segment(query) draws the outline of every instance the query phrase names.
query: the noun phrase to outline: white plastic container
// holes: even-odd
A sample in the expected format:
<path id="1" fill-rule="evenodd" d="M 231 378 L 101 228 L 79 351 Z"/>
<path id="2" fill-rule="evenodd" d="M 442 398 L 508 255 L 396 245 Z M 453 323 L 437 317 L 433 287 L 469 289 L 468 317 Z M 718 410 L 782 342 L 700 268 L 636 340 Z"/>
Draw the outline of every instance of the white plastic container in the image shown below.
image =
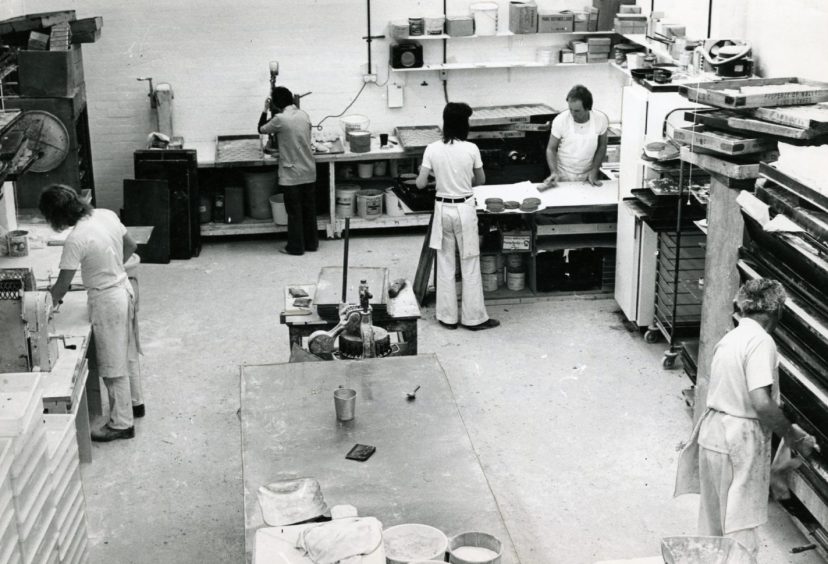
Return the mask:
<path id="1" fill-rule="evenodd" d="M 431 16 L 425 16 L 425 35 L 440 35 L 444 33 L 445 16 L 441 15 L 435 15 Z"/>
<path id="2" fill-rule="evenodd" d="M 362 190 L 357 194 L 357 208 L 359 217 L 364 219 L 371 220 L 378 219 L 382 214 L 383 191 L 372 189 Z"/>
<path id="3" fill-rule="evenodd" d="M 288 225 L 288 218 L 284 201 L 284 194 L 277 194 L 270 197 L 269 200 L 272 212 L 272 215 L 275 225 Z"/>
<path id="4" fill-rule="evenodd" d="M 525 271 L 516 271 L 508 270 L 506 278 L 507 284 L 508 289 L 514 291 L 519 291 L 525 288 Z"/>
<path id="5" fill-rule="evenodd" d="M 405 213 L 401 205 L 400 200 L 397 195 L 393 191 L 393 187 L 388 187 L 384 192 L 384 202 L 386 215 L 393 217 L 401 217 L 405 215 Z"/>
<path id="6" fill-rule="evenodd" d="M 354 216 L 356 211 L 356 201 L 357 195 L 360 191 L 360 187 L 355 185 L 342 185 L 336 188 L 335 195 L 335 215 L 339 218 L 349 218 Z"/>
<path id="7" fill-rule="evenodd" d="M 494 2 L 477 2 L 470 5 L 470 10 L 474 18 L 475 28 L 475 35 L 480 36 L 489 36 L 496 35 L 498 27 L 498 4 Z"/>
<path id="8" fill-rule="evenodd" d="M 371 178 L 373 175 L 374 164 L 371 162 L 366 163 L 358 163 L 358 177 L 364 179 Z"/>

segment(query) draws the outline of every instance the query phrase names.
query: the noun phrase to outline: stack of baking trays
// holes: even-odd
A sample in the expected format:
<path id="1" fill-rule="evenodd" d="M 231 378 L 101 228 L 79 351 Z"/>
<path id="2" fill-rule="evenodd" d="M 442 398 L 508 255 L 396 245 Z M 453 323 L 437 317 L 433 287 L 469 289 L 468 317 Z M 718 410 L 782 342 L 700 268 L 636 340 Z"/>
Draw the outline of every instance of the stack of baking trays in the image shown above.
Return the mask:
<path id="1" fill-rule="evenodd" d="M 706 207 L 701 204 L 698 199 L 689 197 L 690 189 L 703 187 L 697 184 L 687 185 L 688 175 L 681 179 L 684 185 L 683 191 L 679 189 L 679 179 L 672 175 L 665 175 L 661 178 L 645 180 L 646 187 L 631 190 L 633 198 L 626 200 L 638 210 L 643 212 L 645 222 L 656 232 L 675 231 L 678 227 L 678 221 L 679 205 L 681 205 L 681 229 L 694 230 L 693 221 L 704 218 L 706 214 Z M 698 173 L 693 180 L 698 181 L 705 181 L 707 177 L 702 178 Z"/>
<path id="2" fill-rule="evenodd" d="M 754 197 L 744 191 L 739 198 L 745 223 L 745 242 L 740 250 L 739 271 L 743 280 L 765 277 L 779 280 L 784 284 L 789 296 L 779 325 L 773 335 L 780 352 L 779 377 L 784 408 L 791 418 L 816 437 L 824 452 L 806 461 L 791 477 L 791 486 L 796 498 L 788 508 L 809 529 L 824 548 L 828 548 L 828 446 L 828 257 L 828 197 L 768 165 L 762 163 Z M 781 224 L 784 231 L 774 231 L 768 226 Z"/>

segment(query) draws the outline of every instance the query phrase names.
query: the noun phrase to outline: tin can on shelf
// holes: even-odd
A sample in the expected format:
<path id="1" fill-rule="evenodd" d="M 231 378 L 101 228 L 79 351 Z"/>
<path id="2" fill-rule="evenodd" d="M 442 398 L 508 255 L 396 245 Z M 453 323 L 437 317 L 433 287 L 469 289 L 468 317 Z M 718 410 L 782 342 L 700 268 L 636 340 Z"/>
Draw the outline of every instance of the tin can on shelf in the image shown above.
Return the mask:
<path id="1" fill-rule="evenodd" d="M 423 17 L 408 17 L 409 27 L 408 33 L 410 37 L 416 36 L 420 36 L 424 35 L 425 21 Z"/>

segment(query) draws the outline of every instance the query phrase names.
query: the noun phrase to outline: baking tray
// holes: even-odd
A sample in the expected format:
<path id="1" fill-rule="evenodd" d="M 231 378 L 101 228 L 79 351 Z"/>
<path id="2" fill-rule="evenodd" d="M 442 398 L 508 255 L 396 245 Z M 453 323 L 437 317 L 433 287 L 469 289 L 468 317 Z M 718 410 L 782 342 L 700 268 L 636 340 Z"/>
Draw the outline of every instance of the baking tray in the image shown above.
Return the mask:
<path id="1" fill-rule="evenodd" d="M 750 137 L 733 133 L 728 133 L 710 129 L 704 125 L 695 125 L 682 128 L 672 128 L 670 135 L 676 141 L 690 145 L 700 147 L 728 155 L 738 155 L 755 153 L 773 150 L 777 150 L 777 142 L 772 139 L 760 137 Z"/>
<path id="2" fill-rule="evenodd" d="M 706 125 L 712 128 L 728 130 L 732 129 L 748 133 L 757 133 L 784 138 L 786 142 L 798 145 L 816 143 L 826 132 L 815 129 L 804 129 L 792 126 L 769 122 L 754 118 L 747 114 L 740 113 L 730 110 L 716 110 L 712 111 L 685 112 L 685 120 Z"/>
<path id="3" fill-rule="evenodd" d="M 259 163 L 264 158 L 264 154 L 260 135 L 256 134 L 254 135 L 235 135 L 217 136 L 215 164 L 222 164 L 231 163 L 238 164 L 248 162 L 252 162 Z"/>
<path id="4" fill-rule="evenodd" d="M 727 109 L 743 109 L 767 106 L 789 106 L 818 103 L 828 101 L 828 83 L 812 81 L 794 77 L 781 77 L 777 78 L 764 78 L 728 80 L 679 86 L 679 93 L 690 100 L 699 103 Z M 793 85 L 799 85 L 806 88 L 796 90 L 786 89 Z M 761 87 L 763 89 L 742 91 L 743 88 L 752 89 Z"/>
<path id="5" fill-rule="evenodd" d="M 436 126 L 399 126 L 394 129 L 395 135 L 403 149 L 408 151 L 422 149 L 432 142 L 442 139 L 442 132 L 440 127 Z"/>
<path id="6" fill-rule="evenodd" d="M 798 106 L 786 107 L 769 107 L 757 108 L 751 111 L 752 115 L 760 119 L 780 124 L 803 129 L 811 129 L 824 131 L 828 130 L 828 103 L 821 103 Z"/>
<path id="7" fill-rule="evenodd" d="M 491 125 L 499 125 L 522 122 L 529 122 L 532 117 L 542 115 L 556 114 L 560 112 L 544 104 L 519 104 L 517 105 L 491 106 L 473 108 L 473 113 L 469 120 L 470 127 L 475 127 Z"/>

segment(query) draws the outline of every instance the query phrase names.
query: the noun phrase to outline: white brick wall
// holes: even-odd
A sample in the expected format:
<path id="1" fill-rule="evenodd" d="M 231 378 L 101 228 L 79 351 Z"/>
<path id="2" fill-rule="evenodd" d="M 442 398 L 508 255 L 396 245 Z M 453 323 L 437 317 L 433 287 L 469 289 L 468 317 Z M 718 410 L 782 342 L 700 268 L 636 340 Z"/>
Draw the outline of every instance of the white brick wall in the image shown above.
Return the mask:
<path id="1" fill-rule="evenodd" d="M 132 177 L 132 151 L 142 146 L 152 126 L 146 83 L 135 81 L 138 76 L 152 76 L 155 82 L 170 82 L 174 91 L 174 129 L 188 141 L 209 140 L 221 135 L 253 133 L 268 87 L 268 60 L 280 60 L 279 83 L 297 92 L 314 92 L 301 102 L 315 123 L 327 114 L 339 114 L 362 86 L 363 69 L 367 61 L 365 0 L 176 0 L 11 0 L 21 14 L 73 8 L 79 17 L 103 16 L 104 25 L 99 42 L 83 46 L 95 174 L 99 206 L 116 209 L 121 205 L 122 179 Z M 579 81 L 593 89 L 597 106 L 616 120 L 620 119 L 620 73 L 604 66 L 588 68 L 458 71 L 449 73 L 448 87 L 450 99 L 477 105 L 543 102 L 562 108 L 567 89 Z M 387 109 L 385 88 L 370 84 L 349 112 L 369 115 L 372 130 L 390 132 L 394 126 L 439 123 L 444 102 L 442 85 L 436 73 L 408 73 L 403 109 Z M 449 41 L 448 60 L 534 60 L 536 47 L 563 43 L 565 39 L 547 35 L 522 38 L 493 38 Z M 442 11 L 442 0 L 372 0 L 372 33 L 385 34 L 388 20 Z M 373 63 L 381 84 L 386 80 L 389 40 L 377 40 L 372 47 Z M 426 60 L 440 62 L 442 55 L 441 42 L 426 42 Z M 448 0 L 448 13 L 464 11 L 470 0 Z M 507 2 L 501 0 L 501 30 L 507 27 Z M 583 0 L 565 0 L 556 6 L 581 7 Z M 338 126 L 337 119 L 329 119 L 325 126 Z"/>

